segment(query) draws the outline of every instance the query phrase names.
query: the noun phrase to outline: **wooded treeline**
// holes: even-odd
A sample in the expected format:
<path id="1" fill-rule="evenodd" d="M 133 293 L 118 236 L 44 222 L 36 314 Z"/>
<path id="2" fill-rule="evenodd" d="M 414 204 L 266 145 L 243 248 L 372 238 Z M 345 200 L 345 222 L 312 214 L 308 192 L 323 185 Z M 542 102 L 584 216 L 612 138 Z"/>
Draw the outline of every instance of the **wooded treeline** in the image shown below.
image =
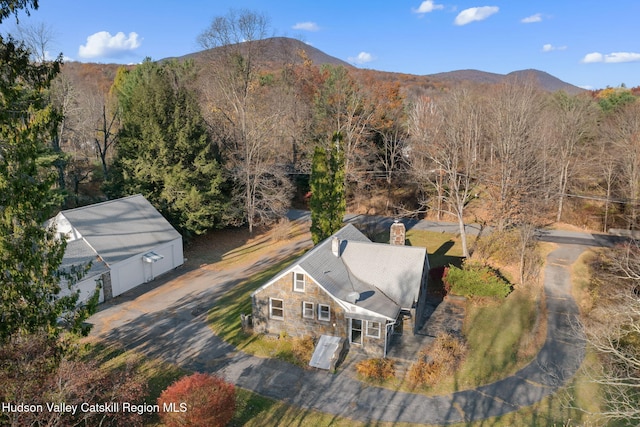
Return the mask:
<path id="1" fill-rule="evenodd" d="M 316 65 L 300 50 L 290 52 L 285 44 L 272 47 L 279 50 L 276 61 L 269 61 L 253 42 L 268 35 L 268 19 L 253 12 L 241 12 L 219 17 L 198 38 L 204 51 L 192 60 L 151 62 L 120 69 L 112 78 L 96 64 L 67 64 L 53 86 L 54 100 L 65 118 L 58 130 L 59 149 L 67 155 L 59 168 L 59 185 L 66 189 L 68 207 L 139 192 L 145 195 L 180 231 L 196 234 L 227 225 L 247 224 L 249 228 L 276 220 L 294 203 L 304 204 L 315 147 L 330 149 L 334 135 L 340 134 L 344 163 L 347 201 L 350 210 L 399 216 L 430 210 L 440 218 L 461 221 L 478 220 L 504 228 L 514 225 L 560 221 L 602 230 L 614 227 L 634 229 L 638 226 L 640 179 L 640 105 L 635 92 L 624 87 L 574 95 L 543 92 L 533 79 L 512 79 L 496 85 L 463 84 L 423 87 L 381 73 L 331 65 Z"/>

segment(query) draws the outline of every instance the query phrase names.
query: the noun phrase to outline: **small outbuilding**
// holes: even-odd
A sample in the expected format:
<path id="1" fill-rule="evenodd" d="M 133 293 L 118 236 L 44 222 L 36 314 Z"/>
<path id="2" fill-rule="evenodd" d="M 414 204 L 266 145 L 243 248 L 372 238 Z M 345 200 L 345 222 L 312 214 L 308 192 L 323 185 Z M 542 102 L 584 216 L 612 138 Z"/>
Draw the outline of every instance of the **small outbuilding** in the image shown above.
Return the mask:
<path id="1" fill-rule="evenodd" d="M 55 224 L 57 233 L 68 242 L 61 268 L 66 271 L 85 267 L 91 263 L 90 269 L 73 288 L 81 291 L 80 299 L 85 300 L 94 292 L 97 283 L 101 283 L 100 302 L 108 300 L 175 268 L 184 263 L 182 236 L 171 225 L 141 194 L 83 207 L 62 211 L 49 222 Z M 68 292 L 67 287 L 63 285 L 63 292 Z"/>

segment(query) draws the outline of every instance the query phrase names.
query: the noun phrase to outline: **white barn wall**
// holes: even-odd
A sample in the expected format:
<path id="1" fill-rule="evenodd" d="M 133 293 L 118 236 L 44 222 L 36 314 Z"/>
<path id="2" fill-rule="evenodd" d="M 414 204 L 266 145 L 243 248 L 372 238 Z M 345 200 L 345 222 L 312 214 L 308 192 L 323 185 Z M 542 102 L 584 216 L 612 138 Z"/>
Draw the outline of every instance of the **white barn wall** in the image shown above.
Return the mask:
<path id="1" fill-rule="evenodd" d="M 153 248 L 151 251 L 164 257 L 154 263 L 147 263 L 143 261 L 143 257 L 148 251 L 139 254 L 126 260 L 111 266 L 112 288 L 114 297 L 128 291 L 141 284 L 150 281 L 167 272 L 183 264 L 184 260 L 182 242 L 182 238 L 180 237 L 166 244 Z"/>
<path id="2" fill-rule="evenodd" d="M 99 274 L 89 278 L 85 278 L 79 282 L 73 285 L 71 291 L 65 283 L 61 283 L 61 288 L 60 295 L 61 297 L 69 295 L 73 291 L 80 290 L 80 293 L 78 301 L 81 302 L 85 302 L 92 296 L 95 291 L 97 285 L 96 281 L 100 279 L 101 274 Z M 100 303 L 104 302 L 104 293 L 102 287 L 100 290 L 99 304 Z"/>
<path id="3" fill-rule="evenodd" d="M 165 273 L 182 264 L 182 258 L 177 256 L 177 248 L 182 248 L 181 239 L 177 239 L 173 241 L 153 249 L 152 251 L 157 254 L 163 256 L 163 259 L 162 259 L 150 264 L 152 275 L 152 279 L 153 279 L 164 273 Z"/>
<path id="4" fill-rule="evenodd" d="M 128 291 L 144 282 L 144 269 L 142 258 L 142 253 L 111 266 L 113 298 L 123 293 Z"/>

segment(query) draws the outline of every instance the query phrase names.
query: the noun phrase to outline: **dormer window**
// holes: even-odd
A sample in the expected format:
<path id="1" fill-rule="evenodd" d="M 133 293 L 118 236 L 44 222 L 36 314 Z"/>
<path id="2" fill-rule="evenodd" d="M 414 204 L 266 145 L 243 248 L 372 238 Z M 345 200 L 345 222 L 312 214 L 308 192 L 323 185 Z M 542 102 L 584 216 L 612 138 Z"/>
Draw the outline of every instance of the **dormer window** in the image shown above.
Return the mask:
<path id="1" fill-rule="evenodd" d="M 293 272 L 294 278 L 294 285 L 293 287 L 294 291 L 299 292 L 304 292 L 305 290 L 305 277 L 304 273 Z"/>

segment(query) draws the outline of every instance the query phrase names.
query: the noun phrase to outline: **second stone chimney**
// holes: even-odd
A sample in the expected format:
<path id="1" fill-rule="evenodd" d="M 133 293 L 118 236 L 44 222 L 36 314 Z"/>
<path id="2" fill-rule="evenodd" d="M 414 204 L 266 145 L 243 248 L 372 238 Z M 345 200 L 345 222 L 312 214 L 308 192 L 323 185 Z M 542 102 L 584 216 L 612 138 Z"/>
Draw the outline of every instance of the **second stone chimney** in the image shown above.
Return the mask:
<path id="1" fill-rule="evenodd" d="M 399 220 L 395 220 L 390 229 L 390 245 L 405 245 L 406 235 L 406 231 L 405 227 L 403 223 L 399 222 Z"/>

